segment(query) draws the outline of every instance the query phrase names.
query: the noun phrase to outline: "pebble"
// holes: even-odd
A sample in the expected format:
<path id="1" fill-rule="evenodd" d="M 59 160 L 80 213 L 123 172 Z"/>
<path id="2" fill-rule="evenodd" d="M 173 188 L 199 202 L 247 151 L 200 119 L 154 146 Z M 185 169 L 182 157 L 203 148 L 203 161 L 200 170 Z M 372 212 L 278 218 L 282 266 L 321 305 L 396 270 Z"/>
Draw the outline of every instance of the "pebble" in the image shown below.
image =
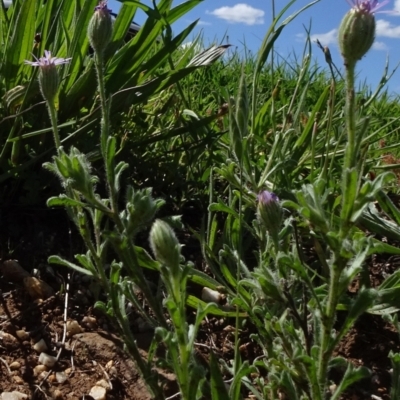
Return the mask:
<path id="1" fill-rule="evenodd" d="M 93 386 L 90 391 L 89 394 L 94 400 L 105 400 L 106 398 L 106 390 L 104 387 L 98 386 Z"/>
<path id="2" fill-rule="evenodd" d="M 25 341 L 29 340 L 29 334 L 24 330 L 17 330 L 16 332 L 16 336 L 23 341 Z"/>
<path id="3" fill-rule="evenodd" d="M 55 400 L 59 400 L 63 399 L 63 396 L 61 391 L 57 389 L 55 391 L 54 389 L 53 396 Z"/>
<path id="4" fill-rule="evenodd" d="M 44 340 L 45 339 L 40 339 L 38 342 L 33 345 L 33 348 L 36 352 L 40 353 L 44 352 L 48 350 L 48 348 Z"/>
<path id="5" fill-rule="evenodd" d="M 204 287 L 202 291 L 202 300 L 208 303 L 212 302 L 217 303 L 217 304 L 221 302 L 224 297 L 217 291 Z"/>
<path id="6" fill-rule="evenodd" d="M 107 390 L 111 389 L 110 386 L 109 382 L 104 379 L 99 380 L 101 381 L 96 382 L 95 386 L 97 386 L 102 387 Z"/>
<path id="7" fill-rule="evenodd" d="M 54 295 L 54 290 L 45 282 L 39 279 L 32 277 L 25 277 L 23 281 L 26 290 L 31 297 L 35 300 L 43 300 L 48 298 Z"/>
<path id="8" fill-rule="evenodd" d="M 56 374 L 55 374 L 57 382 L 61 384 L 63 383 L 67 380 L 67 376 L 65 372 L 61 371 L 62 372 L 56 372 Z"/>
<path id="9" fill-rule="evenodd" d="M 24 380 L 22 379 L 23 378 L 17 375 L 16 375 L 12 377 L 14 378 L 13 379 L 16 384 L 21 385 L 24 383 Z"/>
<path id="10" fill-rule="evenodd" d="M 51 368 L 56 364 L 57 360 L 57 358 L 53 356 L 47 354 L 43 352 L 39 355 L 39 363 Z"/>
<path id="11" fill-rule="evenodd" d="M 82 320 L 82 326 L 87 329 L 96 329 L 97 327 L 97 322 L 96 318 L 88 316 L 85 316 Z"/>
<path id="12" fill-rule="evenodd" d="M 38 376 L 43 372 L 48 370 L 48 368 L 44 365 L 40 364 L 40 365 L 35 366 L 33 370 L 34 372 L 34 376 Z"/>
<path id="13" fill-rule="evenodd" d="M 3 400 L 21 400 L 26 399 L 29 397 L 25 394 L 17 391 L 12 391 L 14 392 L 4 392 L 0 394 L 0 399 Z"/>
<path id="14" fill-rule="evenodd" d="M 73 336 L 79 333 L 82 333 L 83 331 L 82 327 L 79 324 L 76 320 L 72 320 L 74 321 L 68 321 L 66 325 L 66 329 L 69 337 Z"/>
<path id="15" fill-rule="evenodd" d="M 15 361 L 13 362 L 9 365 L 9 368 L 12 370 L 17 370 L 21 368 L 21 364 L 17 361 Z"/>

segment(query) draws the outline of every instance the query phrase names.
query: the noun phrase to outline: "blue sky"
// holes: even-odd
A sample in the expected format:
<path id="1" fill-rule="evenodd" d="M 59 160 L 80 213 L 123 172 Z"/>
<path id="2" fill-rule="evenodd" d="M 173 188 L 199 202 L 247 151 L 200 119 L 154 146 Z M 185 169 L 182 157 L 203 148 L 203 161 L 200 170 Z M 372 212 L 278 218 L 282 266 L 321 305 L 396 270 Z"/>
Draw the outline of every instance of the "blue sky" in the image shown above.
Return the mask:
<path id="1" fill-rule="evenodd" d="M 218 43 L 228 36 L 229 43 L 236 47 L 240 53 L 244 51 L 244 42 L 251 51 L 256 52 L 259 48 L 272 20 L 272 2 L 267 0 L 205 0 L 173 26 L 175 34 L 181 31 L 191 22 L 200 17 L 200 21 L 194 31 L 194 36 L 202 31 L 206 44 Z M 337 41 L 337 29 L 342 18 L 351 6 L 344 0 L 322 0 L 301 14 L 290 24 L 286 27 L 276 43 L 276 52 L 286 60 L 294 52 L 300 57 L 302 53 L 306 36 L 304 26 L 308 28 L 311 23 L 311 36 L 314 41 L 317 37 L 323 46 L 329 46 L 335 64 L 342 70 L 342 59 L 338 50 Z M 385 6 L 378 11 L 396 10 L 392 13 L 376 13 L 377 26 L 374 46 L 358 65 L 359 81 L 366 80 L 373 90 L 383 75 L 386 58 L 389 57 L 389 74 L 400 61 L 400 0 L 392 0 Z M 390 92 L 394 94 L 400 93 L 400 67 L 389 82 Z M 323 55 L 317 46 L 313 45 L 312 56 L 322 68 L 326 67 Z M 286 14 L 285 18 L 310 2 L 303 0 L 297 0 Z M 115 0 L 109 0 L 109 7 L 116 13 L 121 4 Z M 287 1 L 275 0 L 277 13 L 286 5 Z M 138 13 L 134 21 L 141 25 L 145 19 L 144 13 Z M 184 0 L 174 0 L 174 5 L 180 4 Z M 143 3 L 151 5 L 151 1 L 142 0 Z"/>

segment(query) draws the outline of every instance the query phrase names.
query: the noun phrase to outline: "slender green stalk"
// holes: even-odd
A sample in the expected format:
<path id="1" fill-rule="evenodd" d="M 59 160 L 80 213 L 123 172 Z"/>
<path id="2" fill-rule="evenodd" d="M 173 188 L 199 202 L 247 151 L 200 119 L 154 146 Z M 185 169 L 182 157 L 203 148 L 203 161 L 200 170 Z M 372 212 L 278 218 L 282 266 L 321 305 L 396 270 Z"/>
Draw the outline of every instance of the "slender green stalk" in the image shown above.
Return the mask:
<path id="1" fill-rule="evenodd" d="M 107 101 L 105 89 L 104 78 L 104 65 L 103 67 L 104 58 L 102 53 L 95 53 L 95 66 L 97 75 L 98 89 L 100 101 L 100 105 L 102 110 L 101 127 L 101 134 L 100 138 L 102 155 L 106 158 L 106 151 L 107 139 L 109 131 L 110 124 L 109 117 L 109 113 L 107 105 Z"/>
<path id="2" fill-rule="evenodd" d="M 58 131 L 57 120 L 57 112 L 55 106 L 54 101 L 47 101 L 46 103 L 47 105 L 49 116 L 52 126 L 54 140 L 57 152 L 59 155 L 59 149 L 60 151 L 61 144 Z"/>

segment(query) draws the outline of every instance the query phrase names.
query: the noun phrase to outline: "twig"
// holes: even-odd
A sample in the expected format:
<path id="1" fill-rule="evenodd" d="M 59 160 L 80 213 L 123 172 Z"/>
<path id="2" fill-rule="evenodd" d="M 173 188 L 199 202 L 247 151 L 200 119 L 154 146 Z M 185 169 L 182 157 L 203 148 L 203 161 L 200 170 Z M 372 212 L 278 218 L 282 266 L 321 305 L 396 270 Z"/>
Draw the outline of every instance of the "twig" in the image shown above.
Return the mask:
<path id="1" fill-rule="evenodd" d="M 12 373 L 12 371 L 11 371 L 7 362 L 7 361 L 0 357 L 0 361 L 3 362 L 6 367 L 9 374 L 10 376 Z"/>
<path id="2" fill-rule="evenodd" d="M 72 346 L 71 351 L 71 372 L 70 376 L 71 376 L 74 370 L 75 370 L 73 356 L 74 350 L 76 345 L 78 341 L 79 340 L 75 340 L 75 341 Z"/>
<path id="3" fill-rule="evenodd" d="M 110 387 L 110 390 L 114 389 L 113 388 L 113 387 L 112 383 L 108 374 L 105 370 L 103 366 L 98 361 L 97 365 L 99 365 L 102 370 L 102 371 L 106 378 Z"/>
<path id="4" fill-rule="evenodd" d="M 62 351 L 65 346 L 66 336 L 67 330 L 66 326 L 67 322 L 68 300 L 69 288 L 70 274 L 68 274 L 67 277 L 67 282 L 65 286 L 65 299 L 64 306 L 63 327 L 63 335 L 60 348 L 57 354 L 56 359 L 56 364 L 59 360 Z M 39 385 L 36 385 L 39 390 L 41 390 L 41 387 L 48 378 L 53 371 L 53 368 L 51 368 L 43 379 L 40 383 Z"/>
<path id="5" fill-rule="evenodd" d="M 182 393 L 179 392 L 165 399 L 166 400 L 171 400 L 177 397 Z"/>

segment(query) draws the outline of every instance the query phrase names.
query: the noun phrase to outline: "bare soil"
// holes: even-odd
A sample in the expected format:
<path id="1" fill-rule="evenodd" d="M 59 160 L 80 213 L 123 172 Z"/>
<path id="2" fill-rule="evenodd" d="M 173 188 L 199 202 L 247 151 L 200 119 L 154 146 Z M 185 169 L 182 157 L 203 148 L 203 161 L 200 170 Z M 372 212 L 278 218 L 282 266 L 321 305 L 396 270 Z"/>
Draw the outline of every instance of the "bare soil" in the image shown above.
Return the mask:
<path id="1" fill-rule="evenodd" d="M 88 282 L 76 274 L 71 278 L 67 308 L 67 321 L 76 323 L 82 331 L 67 336 L 63 344 L 65 291 L 59 292 L 64 285 L 68 271 L 49 270 L 46 259 L 51 254 L 61 254 L 67 257 L 75 252 L 82 252 L 79 241 L 73 234 L 63 211 L 54 213 L 52 219 L 47 211 L 42 214 L 36 211 L 13 222 L 25 227 L 5 236 L 4 229 L 1 238 L 1 260 L 18 259 L 21 266 L 30 276 L 39 271 L 38 276 L 53 289 L 54 294 L 44 300 L 35 299 L 27 289 L 23 279 L 19 281 L 5 271 L 4 262 L 0 272 L 0 392 L 18 392 L 26 395 L 26 399 L 47 399 L 92 400 L 90 394 L 94 387 L 105 389 L 107 400 L 147 400 L 151 397 L 133 362 L 124 353 L 121 340 L 114 334 L 115 330 L 106 318 L 93 309 L 95 298 Z M 399 334 L 394 327 L 387 323 L 379 316 L 364 314 L 341 342 L 336 352 L 358 366 L 364 365 L 371 370 L 371 377 L 357 384 L 345 393 L 342 400 L 390 399 L 391 365 L 388 357 L 389 351 L 400 352 Z M 198 358 L 207 362 L 210 348 L 221 358 L 231 361 L 233 354 L 234 330 L 232 321 L 216 318 L 209 318 L 203 323 L 197 346 Z M 371 257 L 369 266 L 371 281 L 374 286 L 379 285 L 386 276 L 398 268 L 399 260 L 395 257 Z M 241 349 L 242 357 L 251 361 L 259 355 L 259 350 L 249 338 L 251 332 L 244 329 L 241 333 Z M 40 368 L 39 353 L 34 347 L 42 338 L 46 347 L 46 353 L 55 357 L 60 353 L 57 363 L 51 368 Z M 152 335 L 150 330 L 144 331 L 138 328 L 135 333 L 137 341 L 145 358 Z M 165 392 L 169 396 L 174 395 L 177 390 L 173 375 L 167 371 L 158 371 L 163 375 Z M 358 288 L 356 280 L 348 292 L 356 292 Z M 140 321 L 133 317 L 134 324 L 140 325 Z"/>

